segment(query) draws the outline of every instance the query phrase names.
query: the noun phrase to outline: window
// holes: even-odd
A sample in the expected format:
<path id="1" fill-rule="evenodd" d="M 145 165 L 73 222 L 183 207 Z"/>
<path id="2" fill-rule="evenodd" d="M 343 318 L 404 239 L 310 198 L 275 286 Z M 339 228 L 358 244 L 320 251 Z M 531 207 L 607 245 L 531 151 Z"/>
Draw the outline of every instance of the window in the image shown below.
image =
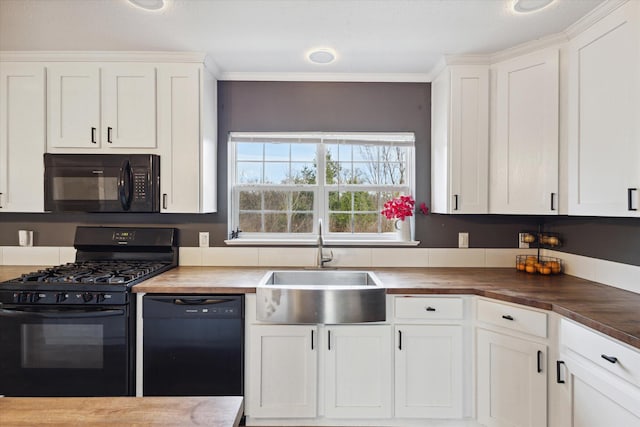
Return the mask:
<path id="1" fill-rule="evenodd" d="M 230 230 L 241 229 L 240 239 L 250 240 L 255 239 L 267 240 L 286 239 L 301 240 L 315 238 L 319 218 L 323 220 L 326 238 L 336 240 L 395 240 L 394 221 L 386 219 L 380 212 L 386 201 L 399 195 L 413 194 L 414 168 L 414 135 L 410 133 L 231 133 L 229 139 L 229 202 L 230 209 L 229 222 Z"/>

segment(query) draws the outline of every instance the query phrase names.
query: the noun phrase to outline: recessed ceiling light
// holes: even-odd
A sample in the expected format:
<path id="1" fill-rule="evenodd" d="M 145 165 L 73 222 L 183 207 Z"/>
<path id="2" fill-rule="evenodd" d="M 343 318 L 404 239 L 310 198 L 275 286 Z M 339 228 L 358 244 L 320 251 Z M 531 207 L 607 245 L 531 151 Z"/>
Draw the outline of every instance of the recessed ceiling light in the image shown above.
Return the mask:
<path id="1" fill-rule="evenodd" d="M 530 13 L 538 11 L 548 6 L 556 0 L 513 0 L 512 7 L 515 13 Z"/>
<path id="2" fill-rule="evenodd" d="M 162 9 L 165 5 L 165 0 L 128 0 L 131 4 L 139 8 L 150 11 L 157 11 Z"/>
<path id="3" fill-rule="evenodd" d="M 318 64 L 328 64 L 334 61 L 336 57 L 335 51 L 329 48 L 319 48 L 313 50 L 309 52 L 307 56 L 310 62 Z"/>

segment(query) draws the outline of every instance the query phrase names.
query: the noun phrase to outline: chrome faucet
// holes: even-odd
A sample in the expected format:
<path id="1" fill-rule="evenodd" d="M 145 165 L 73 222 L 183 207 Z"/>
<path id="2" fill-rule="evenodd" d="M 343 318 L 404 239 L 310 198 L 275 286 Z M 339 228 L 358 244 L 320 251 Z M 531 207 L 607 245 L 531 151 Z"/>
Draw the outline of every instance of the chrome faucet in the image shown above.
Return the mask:
<path id="1" fill-rule="evenodd" d="M 322 219 L 319 219 L 318 226 L 318 232 L 317 245 L 318 249 L 317 258 L 317 268 L 324 268 L 324 264 L 333 260 L 333 254 L 331 250 L 329 250 L 330 255 L 327 257 L 324 256 L 324 239 L 322 233 Z"/>

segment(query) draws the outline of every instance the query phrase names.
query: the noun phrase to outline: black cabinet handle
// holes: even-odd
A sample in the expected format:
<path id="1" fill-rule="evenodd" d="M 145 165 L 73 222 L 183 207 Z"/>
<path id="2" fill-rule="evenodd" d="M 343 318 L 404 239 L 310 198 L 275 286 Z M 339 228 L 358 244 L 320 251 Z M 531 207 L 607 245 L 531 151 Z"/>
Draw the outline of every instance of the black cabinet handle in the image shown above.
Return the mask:
<path id="1" fill-rule="evenodd" d="M 628 210 L 631 211 L 635 211 L 639 210 L 637 208 L 633 208 L 633 198 L 632 194 L 633 192 L 639 190 L 636 188 L 628 188 Z"/>
<path id="2" fill-rule="evenodd" d="M 542 351 L 539 350 L 537 353 L 537 372 L 540 373 L 542 372 L 542 355 L 543 355 Z"/>
<path id="3" fill-rule="evenodd" d="M 328 350 L 331 350 L 331 334 L 330 330 L 327 331 L 328 341 Z"/>
<path id="4" fill-rule="evenodd" d="M 612 356 L 608 356 L 604 354 L 602 354 L 601 357 L 609 362 L 614 364 L 618 362 L 618 360 L 617 358 Z"/>
<path id="5" fill-rule="evenodd" d="M 454 210 L 458 210 L 459 208 L 458 202 L 458 198 L 459 198 L 457 194 L 455 194 L 454 197 Z"/>
<path id="6" fill-rule="evenodd" d="M 97 143 L 96 138 L 96 129 L 97 128 L 93 127 L 91 129 L 91 142 L 95 144 Z"/>
<path id="7" fill-rule="evenodd" d="M 550 195 L 550 210 L 552 211 L 556 210 L 555 206 L 554 205 L 554 201 L 556 193 L 552 192 Z"/>
<path id="8" fill-rule="evenodd" d="M 167 209 L 167 194 L 165 193 L 163 193 L 162 198 L 163 209 Z"/>
<path id="9" fill-rule="evenodd" d="M 502 318 L 508 320 L 512 321 L 515 319 L 510 315 L 502 315 Z"/>
<path id="10" fill-rule="evenodd" d="M 112 127 L 108 127 L 107 130 L 107 141 L 108 143 L 112 143 Z"/>
<path id="11" fill-rule="evenodd" d="M 2 198 L 1 196 L 4 194 L 0 192 L 0 209 L 1 208 L 3 207 L 1 203 L 2 202 Z"/>
<path id="12" fill-rule="evenodd" d="M 402 333 L 400 329 L 398 332 L 399 342 L 398 349 L 401 350 L 402 350 Z"/>
<path id="13" fill-rule="evenodd" d="M 311 333 L 311 349 L 314 350 L 314 331 L 312 328 Z"/>
<path id="14" fill-rule="evenodd" d="M 558 360 L 556 363 L 556 367 L 557 381 L 558 384 L 563 384 L 565 383 L 565 379 L 561 379 L 561 365 L 565 365 L 565 362 L 563 361 Z"/>
<path id="15" fill-rule="evenodd" d="M 435 312 L 436 310 L 436 308 L 429 306 L 424 309 L 429 312 Z"/>

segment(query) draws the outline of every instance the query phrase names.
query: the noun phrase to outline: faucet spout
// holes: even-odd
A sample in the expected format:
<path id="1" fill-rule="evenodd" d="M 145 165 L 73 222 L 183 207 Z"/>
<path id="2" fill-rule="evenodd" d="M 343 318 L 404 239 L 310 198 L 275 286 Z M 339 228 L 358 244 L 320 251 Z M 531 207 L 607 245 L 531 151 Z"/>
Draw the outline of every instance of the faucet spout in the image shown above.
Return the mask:
<path id="1" fill-rule="evenodd" d="M 322 219 L 319 219 L 318 224 L 318 229 L 317 246 L 318 250 L 317 257 L 317 268 L 323 268 L 325 263 L 331 262 L 333 259 L 333 255 L 331 250 L 329 251 L 330 255 L 327 257 L 325 257 L 324 252 L 324 240 L 322 232 Z"/>

